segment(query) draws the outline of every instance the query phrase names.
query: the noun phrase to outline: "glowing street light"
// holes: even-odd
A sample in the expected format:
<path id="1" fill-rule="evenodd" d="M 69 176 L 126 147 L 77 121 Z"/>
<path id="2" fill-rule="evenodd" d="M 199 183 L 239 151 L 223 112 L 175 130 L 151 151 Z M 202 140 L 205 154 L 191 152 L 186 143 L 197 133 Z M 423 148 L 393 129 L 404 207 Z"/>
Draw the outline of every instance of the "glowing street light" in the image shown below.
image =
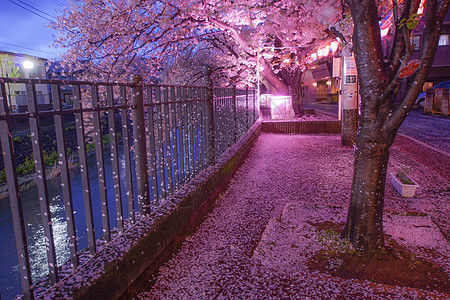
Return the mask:
<path id="1" fill-rule="evenodd" d="M 33 69 L 34 65 L 32 61 L 24 61 L 23 63 L 23 67 L 26 69 L 31 70 L 29 69 Z"/>

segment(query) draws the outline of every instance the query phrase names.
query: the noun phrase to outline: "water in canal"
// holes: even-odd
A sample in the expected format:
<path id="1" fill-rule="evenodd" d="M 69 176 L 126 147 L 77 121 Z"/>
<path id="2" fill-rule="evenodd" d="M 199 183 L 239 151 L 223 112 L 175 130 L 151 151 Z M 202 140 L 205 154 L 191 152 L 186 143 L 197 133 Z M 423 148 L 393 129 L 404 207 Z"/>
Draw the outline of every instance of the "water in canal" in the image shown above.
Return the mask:
<path id="1" fill-rule="evenodd" d="M 2 299 L 11 299 L 22 291 L 15 239 L 10 209 L 9 198 L 0 199 L 0 294 Z M 47 261 L 44 233 L 41 223 L 41 217 L 36 185 L 33 185 L 20 193 L 24 217 L 33 278 L 33 283 L 48 274 Z M 69 260 L 68 238 L 64 207 L 59 177 L 47 181 L 50 200 L 55 244 L 58 266 Z M 78 240 L 78 250 L 87 248 L 87 240 L 81 180 L 79 168 L 71 171 L 71 184 L 76 228 Z M 89 157 L 89 171 L 94 224 L 97 238 L 102 237 L 102 225 L 99 195 L 98 177 L 96 167 L 95 154 Z M 111 228 L 116 225 L 116 223 L 112 169 L 109 150 L 105 150 L 105 169 Z M 122 203 L 124 217 L 128 216 L 128 207 L 126 203 L 126 194 L 125 163 L 123 154 L 120 154 L 119 159 L 121 181 Z M 124 152 L 119 146 L 119 154 Z"/>

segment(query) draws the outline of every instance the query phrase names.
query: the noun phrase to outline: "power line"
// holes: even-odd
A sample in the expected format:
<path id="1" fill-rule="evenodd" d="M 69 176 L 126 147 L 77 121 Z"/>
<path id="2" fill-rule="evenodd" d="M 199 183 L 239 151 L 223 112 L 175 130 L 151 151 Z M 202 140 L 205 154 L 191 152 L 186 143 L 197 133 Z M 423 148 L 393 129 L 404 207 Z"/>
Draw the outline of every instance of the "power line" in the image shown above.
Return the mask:
<path id="1" fill-rule="evenodd" d="M 63 7 L 68 7 L 66 5 L 57 0 L 50 0 L 53 2 L 56 4 L 57 4 Z"/>
<path id="2" fill-rule="evenodd" d="M 52 18 L 56 18 L 54 16 L 43 11 L 25 2 L 21 0 L 14 0 L 17 1 L 35 10 L 40 12 L 41 13 L 46 15 Z"/>
<path id="3" fill-rule="evenodd" d="M 9 46 L 12 46 L 21 48 L 34 51 L 44 53 L 53 55 L 57 55 L 57 53 L 55 53 L 39 50 L 27 47 L 14 44 L 11 43 L 1 42 L 0 43 L 1 44 Z"/>
<path id="4" fill-rule="evenodd" d="M 51 22 L 52 22 L 52 20 L 46 17 L 39 14 L 34 11 L 31 10 L 26 7 L 23 6 L 18 3 L 15 2 L 11 0 L 7 0 L 10 2 L 30 12 L 38 16 Z"/>

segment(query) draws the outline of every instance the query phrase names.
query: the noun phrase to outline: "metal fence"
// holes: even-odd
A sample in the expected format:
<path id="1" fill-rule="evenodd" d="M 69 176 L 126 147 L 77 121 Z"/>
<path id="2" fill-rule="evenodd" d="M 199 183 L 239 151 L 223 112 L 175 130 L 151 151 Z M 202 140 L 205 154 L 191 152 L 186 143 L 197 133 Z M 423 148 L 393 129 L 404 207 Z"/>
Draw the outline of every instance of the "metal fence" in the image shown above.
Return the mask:
<path id="1" fill-rule="evenodd" d="M 114 83 L 0 78 L 1 95 L 0 102 L 0 137 L 5 166 L 6 178 L 22 288 L 25 298 L 34 298 L 34 284 L 30 262 L 26 227 L 15 160 L 12 130 L 17 122 L 25 123 L 30 131 L 37 192 L 33 201 L 39 202 L 41 223 L 45 238 L 45 249 L 50 283 L 57 282 L 61 265 L 57 256 L 47 176 L 48 171 L 45 162 L 40 125 L 43 118 L 52 119 L 56 138 L 56 149 L 59 154 L 60 193 L 64 204 L 64 215 L 70 264 L 75 269 L 80 263 L 78 233 L 86 233 L 88 253 L 93 254 L 97 252 L 94 215 L 99 213 L 93 206 L 93 197 L 100 200 L 102 238 L 106 243 L 111 239 L 112 231 L 122 233 L 126 224 L 133 224 L 138 214 L 147 214 L 200 172 L 212 164 L 252 126 L 258 117 L 255 89 L 222 88 L 199 86 L 148 85 L 140 81 L 137 75 L 132 83 Z M 74 116 L 77 141 L 76 157 L 78 162 L 81 180 L 80 197 L 75 200 L 71 185 L 74 179 L 71 174 L 65 133 L 67 116 Z M 11 101 L 6 93 L 5 84 L 26 83 L 27 111 L 22 113 L 13 113 Z M 36 89 L 37 85 L 47 85 L 50 90 L 53 108 L 45 111 L 40 110 Z M 85 228 L 78 228 L 74 209 L 75 201 L 82 202 Z M 90 179 L 88 160 L 95 156 L 97 179 Z M 63 102 L 62 86 L 71 88 L 70 106 Z M 106 148 L 104 142 L 105 132 L 109 133 L 109 142 Z M 98 185 L 98 192 L 93 196 L 92 185 Z M 117 120 L 121 122 L 121 131 L 117 132 Z"/>

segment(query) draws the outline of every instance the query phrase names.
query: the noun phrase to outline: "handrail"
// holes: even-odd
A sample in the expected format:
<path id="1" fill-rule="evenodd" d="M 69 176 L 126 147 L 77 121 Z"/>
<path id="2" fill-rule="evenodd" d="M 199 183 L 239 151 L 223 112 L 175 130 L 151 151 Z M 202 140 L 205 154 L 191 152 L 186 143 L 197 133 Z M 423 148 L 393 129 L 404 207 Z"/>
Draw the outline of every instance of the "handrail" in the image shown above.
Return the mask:
<path id="1" fill-rule="evenodd" d="M 87 247 L 92 255 L 96 253 L 98 244 L 95 233 L 96 224 L 102 223 L 103 240 L 108 241 L 113 231 L 123 232 L 124 227 L 135 222 L 136 214 L 147 215 L 155 207 L 210 165 L 242 136 L 257 121 L 256 90 L 248 88 L 176 85 L 144 84 L 138 79 L 131 83 L 75 81 L 71 80 L 0 78 L 1 97 L 0 102 L 0 136 L 18 255 L 24 296 L 32 300 L 38 282 L 33 282 L 32 277 L 37 277 L 30 262 L 30 255 L 24 221 L 22 202 L 15 160 L 18 150 L 12 135 L 17 122 L 25 125 L 28 120 L 33 146 L 28 155 L 34 155 L 38 192 L 36 198 L 41 204 L 41 214 L 47 253 L 47 262 L 51 282 L 58 282 L 60 266 L 57 262 L 60 254 L 54 241 L 53 217 L 50 207 L 50 199 L 44 157 L 45 143 L 52 141 L 42 139 L 41 118 L 49 118 L 55 129 L 51 139 L 55 139 L 54 148 L 58 151 L 61 182 L 60 192 L 68 236 L 68 262 L 75 268 L 79 263 L 79 245 L 81 237 L 76 234 L 85 231 L 76 223 L 76 218 L 83 218 L 86 225 Z M 70 137 L 76 139 L 80 176 L 79 193 L 75 197 L 69 170 L 67 142 Z M 27 106 L 19 107 L 26 112 L 13 112 L 14 95 L 6 95 L 6 85 L 14 85 L 18 88 L 26 87 Z M 50 100 L 44 112 L 37 102 L 36 89 L 47 84 Z M 64 117 L 75 117 L 75 130 L 66 132 Z M 90 157 L 87 147 L 89 139 L 94 141 L 95 157 Z M 109 135 L 111 151 L 105 152 L 102 137 Z M 97 198 L 101 199 L 101 217 L 94 208 L 93 204 Z M 63 108 L 64 95 L 73 102 L 73 108 Z M 83 209 L 75 214 L 73 206 L 82 204 Z M 111 173 L 106 173 L 106 166 L 111 163 Z M 92 180 L 90 175 L 97 173 L 98 179 Z M 128 216 L 122 209 L 123 205 L 128 209 Z M 123 154 L 117 151 L 122 144 Z M 92 192 L 95 185 L 100 192 Z M 139 212 L 135 207 L 136 200 L 139 205 Z M 94 159 L 94 168 L 89 162 Z M 69 87 L 63 91 L 62 86 Z"/>

